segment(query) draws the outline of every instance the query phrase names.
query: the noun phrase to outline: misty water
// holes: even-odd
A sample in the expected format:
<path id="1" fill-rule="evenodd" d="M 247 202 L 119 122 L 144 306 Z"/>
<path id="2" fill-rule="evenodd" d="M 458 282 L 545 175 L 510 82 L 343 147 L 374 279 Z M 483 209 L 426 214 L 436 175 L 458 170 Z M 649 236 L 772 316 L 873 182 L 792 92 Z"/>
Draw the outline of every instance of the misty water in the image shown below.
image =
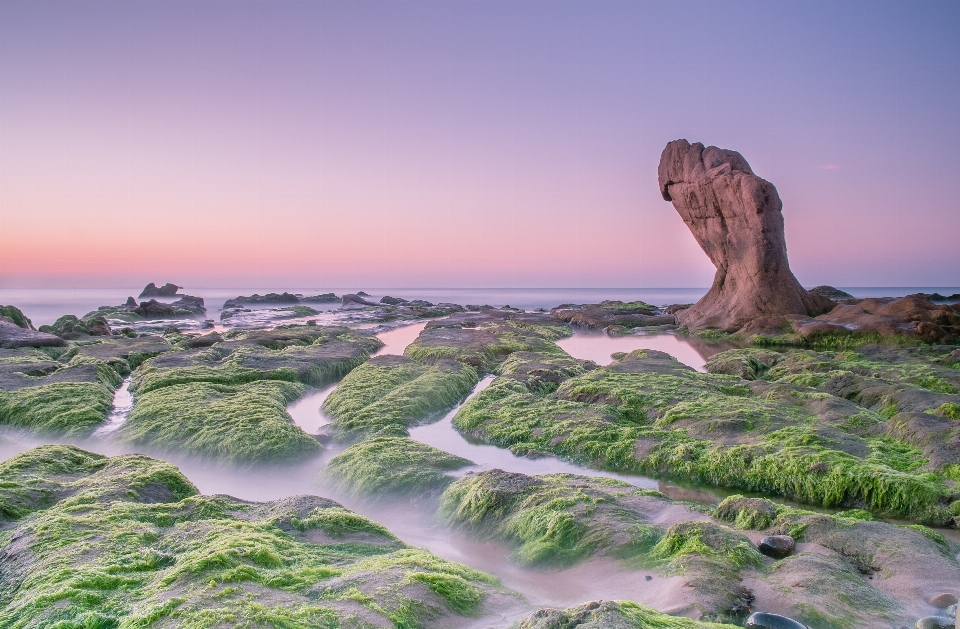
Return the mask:
<path id="1" fill-rule="evenodd" d="M 178 466 L 203 494 L 226 494 L 250 501 L 268 501 L 301 494 L 322 495 L 383 524 L 405 542 L 497 576 L 504 586 L 522 594 L 526 601 L 476 620 L 475 627 L 508 627 L 534 609 L 545 606 L 565 607 L 596 599 L 625 599 L 667 610 L 671 604 L 665 594 L 679 577 L 659 577 L 609 559 L 595 558 L 566 569 L 528 569 L 515 564 L 508 544 L 480 540 L 437 522 L 435 506 L 430 500 L 374 501 L 358 498 L 321 484 L 318 476 L 329 460 L 347 446 L 331 442 L 318 457 L 299 464 L 274 467 L 230 468 L 166 452 L 156 452 L 128 446 L 112 438 L 132 408 L 134 400 L 129 390 L 132 378 L 126 378 L 114 394 L 114 406 L 106 423 L 78 446 L 107 455 L 137 452 L 165 459 Z M 562 473 L 615 478 L 642 488 L 655 489 L 674 499 L 714 505 L 730 492 L 710 488 L 682 485 L 657 479 L 590 468 L 551 457 L 531 458 L 516 456 L 506 449 L 468 440 L 452 426 L 460 404 L 430 423 L 410 428 L 410 438 L 472 461 L 475 465 L 456 472 L 458 476 L 496 468 L 530 475 Z M 705 363 L 712 355 L 733 347 L 665 333 L 610 336 L 602 332 L 577 329 L 573 335 L 556 343 L 571 356 L 605 365 L 612 363 L 612 354 L 646 348 L 666 352 L 697 371 L 705 371 Z M 321 411 L 324 400 L 337 388 L 335 383 L 310 392 L 286 407 L 293 421 L 309 434 L 315 434 L 332 420 Z M 384 346 L 374 355 L 402 354 L 428 324 L 423 322 L 397 326 L 357 325 L 352 327 L 375 329 Z M 13 443 L 0 443 L 0 460 L 52 440 L 17 433 Z M 492 382 L 495 376 L 484 376 L 467 398 L 475 396 Z M 960 531 L 941 531 L 959 542 Z M 392 295 L 403 296 L 403 291 L 391 291 Z M 514 300 L 523 306 L 519 292 Z"/>

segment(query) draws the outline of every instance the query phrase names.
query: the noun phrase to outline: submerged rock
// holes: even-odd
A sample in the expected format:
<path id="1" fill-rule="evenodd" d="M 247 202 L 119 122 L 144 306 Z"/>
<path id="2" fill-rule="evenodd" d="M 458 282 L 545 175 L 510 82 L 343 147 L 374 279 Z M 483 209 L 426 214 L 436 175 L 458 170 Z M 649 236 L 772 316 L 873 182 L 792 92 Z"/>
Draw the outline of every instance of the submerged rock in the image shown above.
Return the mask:
<path id="1" fill-rule="evenodd" d="M 717 270 L 711 290 L 690 308 L 676 312 L 677 322 L 691 329 L 709 328 L 735 332 L 757 317 L 795 314 L 814 315 L 830 309 L 833 304 L 830 300 L 805 291 L 790 270 L 787 257 L 781 201 L 773 184 L 756 176 L 745 159 L 737 152 L 678 140 L 668 143 L 661 157 L 658 172 L 660 190 L 664 200 L 671 201 Z"/>
<path id="2" fill-rule="evenodd" d="M 163 286 L 158 288 L 152 281 L 143 289 L 139 296 L 140 298 L 147 297 L 168 297 L 175 296 L 181 287 L 171 283 L 167 283 Z"/>

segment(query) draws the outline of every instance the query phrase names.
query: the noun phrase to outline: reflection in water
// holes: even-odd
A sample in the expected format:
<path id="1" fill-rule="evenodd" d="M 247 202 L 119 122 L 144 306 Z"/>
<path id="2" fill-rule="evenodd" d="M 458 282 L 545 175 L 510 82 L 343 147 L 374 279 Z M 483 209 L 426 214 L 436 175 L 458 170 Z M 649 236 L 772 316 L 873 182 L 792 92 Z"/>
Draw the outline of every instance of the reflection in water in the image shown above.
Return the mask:
<path id="1" fill-rule="evenodd" d="M 600 365 L 608 365 L 613 361 L 611 354 L 619 352 L 628 352 L 638 349 L 651 349 L 665 352 L 673 356 L 683 363 L 701 372 L 705 371 L 705 363 L 713 355 L 739 346 L 729 343 L 719 343 L 709 342 L 693 337 L 680 337 L 670 333 L 645 334 L 641 333 L 622 336 L 609 336 L 604 331 L 575 328 L 573 336 L 557 341 L 558 345 L 574 358 L 591 360 Z"/>
<path id="2" fill-rule="evenodd" d="M 428 323 L 426 322 L 421 322 L 396 328 L 377 334 L 377 336 L 385 345 L 373 355 L 402 355 L 407 346 L 415 340 Z"/>
<path id="3" fill-rule="evenodd" d="M 316 434 L 320 427 L 331 423 L 332 419 L 321 410 L 322 402 L 336 389 L 337 384 L 332 384 L 321 389 L 308 393 L 291 404 L 286 409 L 293 421 L 297 425 L 308 434 Z"/>
<path id="4" fill-rule="evenodd" d="M 113 409 L 107 419 L 106 423 L 93 433 L 93 437 L 106 435 L 118 429 L 126 420 L 133 406 L 133 399 L 132 395 L 129 391 L 129 387 L 132 381 L 132 377 L 127 377 L 114 394 Z"/>

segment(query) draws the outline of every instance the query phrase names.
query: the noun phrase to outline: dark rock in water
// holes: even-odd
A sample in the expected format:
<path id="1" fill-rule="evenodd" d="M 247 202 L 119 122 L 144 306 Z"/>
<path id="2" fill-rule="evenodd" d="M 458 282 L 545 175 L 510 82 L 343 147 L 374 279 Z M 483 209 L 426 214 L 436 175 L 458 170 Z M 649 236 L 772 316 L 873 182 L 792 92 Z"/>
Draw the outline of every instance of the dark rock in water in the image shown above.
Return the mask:
<path id="1" fill-rule="evenodd" d="M 376 306 L 379 304 L 367 300 L 358 294 L 344 294 L 341 299 L 343 306 L 355 305 Z"/>
<path id="2" fill-rule="evenodd" d="M 0 319 L 0 347 L 10 349 L 24 347 L 60 346 L 65 345 L 65 341 L 60 337 L 47 333 L 21 327 L 5 319 Z"/>
<path id="3" fill-rule="evenodd" d="M 91 336 L 108 336 L 112 334 L 112 330 L 104 317 L 94 317 L 87 321 L 86 321 L 88 332 Z"/>
<path id="4" fill-rule="evenodd" d="M 757 612 L 748 617 L 744 627 L 748 629 L 807 629 L 807 627 L 801 623 L 790 618 L 776 614 L 761 612 Z"/>
<path id="5" fill-rule="evenodd" d="M 385 296 L 381 298 L 380 303 L 390 305 L 405 305 L 409 303 L 407 299 L 397 298 L 389 296 Z"/>
<path id="6" fill-rule="evenodd" d="M 361 290 L 356 293 L 357 296 L 364 297 L 369 297 L 370 295 L 365 292 Z"/>
<path id="7" fill-rule="evenodd" d="M 0 306 L 0 318 L 8 320 L 19 327 L 30 330 L 34 330 L 32 323 L 17 307 L 10 305 L 8 306 Z"/>
<path id="8" fill-rule="evenodd" d="M 794 549 L 796 544 L 794 539 L 787 535 L 775 535 L 763 537 L 758 545 L 758 550 L 765 555 L 777 559 L 781 559 L 789 555 Z"/>
<path id="9" fill-rule="evenodd" d="M 808 291 L 811 294 L 834 300 L 853 299 L 855 296 L 831 286 L 826 285 L 822 285 L 813 288 Z"/>
<path id="10" fill-rule="evenodd" d="M 421 300 L 416 300 L 409 301 L 407 304 L 405 304 L 413 308 L 431 308 L 436 305 L 426 300 Z"/>
<path id="11" fill-rule="evenodd" d="M 141 304 L 132 311 L 144 318 L 164 318 L 174 315 L 175 309 L 172 305 L 160 302 L 154 299 L 141 302 Z"/>
<path id="12" fill-rule="evenodd" d="M 340 297 L 331 292 L 312 296 L 300 296 L 300 303 L 331 303 L 340 301 Z"/>
<path id="13" fill-rule="evenodd" d="M 168 297 L 175 296 L 181 287 L 171 283 L 167 283 L 163 286 L 158 288 L 153 282 L 147 284 L 139 296 L 140 298 L 147 297 Z"/>
<path id="14" fill-rule="evenodd" d="M 955 293 L 948 296 L 945 296 L 938 293 L 933 293 L 931 294 L 924 294 L 927 298 L 934 302 L 956 302 L 960 301 L 960 293 Z"/>
<path id="15" fill-rule="evenodd" d="M 124 305 L 124 307 L 130 310 L 134 310 L 138 307 L 138 303 L 133 296 L 129 296 Z"/>
<path id="16" fill-rule="evenodd" d="M 234 308 L 238 308 L 244 305 L 257 304 L 298 304 L 301 300 L 298 296 L 287 292 L 281 293 L 269 293 L 264 295 L 254 294 L 250 296 L 241 296 L 228 300 L 223 304 L 222 309 Z"/>
<path id="17" fill-rule="evenodd" d="M 691 329 L 718 329 L 733 333 L 758 316 L 795 314 L 814 315 L 830 310 L 834 302 L 804 290 L 790 270 L 787 257 L 781 201 L 773 184 L 756 176 L 745 159 L 738 152 L 676 140 L 668 144 L 662 154 L 658 171 L 660 191 L 665 200 L 671 202 L 717 269 L 713 284 L 708 294 L 690 308 L 677 312 L 677 322 Z"/>
<path id="18" fill-rule="evenodd" d="M 941 616 L 931 616 L 918 619 L 915 625 L 915 629 L 955 629 L 956 623 L 955 619 L 948 618 Z"/>
<path id="19" fill-rule="evenodd" d="M 942 593 L 935 597 L 929 601 L 930 605 L 939 609 L 945 609 L 958 603 L 958 598 L 956 595 L 949 593 Z"/>
<path id="20" fill-rule="evenodd" d="M 178 311 L 191 313 L 196 316 L 206 316 L 206 310 L 203 298 L 185 295 L 178 300 L 169 304 L 172 306 Z"/>

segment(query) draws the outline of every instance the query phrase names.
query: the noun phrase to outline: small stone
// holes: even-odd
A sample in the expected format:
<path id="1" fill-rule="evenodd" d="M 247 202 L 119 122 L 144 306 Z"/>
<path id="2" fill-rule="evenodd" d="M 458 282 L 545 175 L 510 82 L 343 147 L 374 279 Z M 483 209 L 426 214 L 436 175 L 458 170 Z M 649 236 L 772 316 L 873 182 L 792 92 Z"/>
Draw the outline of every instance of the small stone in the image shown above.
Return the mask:
<path id="1" fill-rule="evenodd" d="M 958 603 L 958 598 L 956 595 L 948 593 L 942 593 L 935 597 L 929 601 L 930 605 L 939 609 L 945 609 Z"/>
<path id="2" fill-rule="evenodd" d="M 654 578 L 650 575 L 646 575 L 645 578 L 646 581 L 650 581 Z"/>
<path id="3" fill-rule="evenodd" d="M 777 559 L 781 559 L 789 555 L 795 548 L 795 540 L 791 537 L 787 535 L 776 535 L 763 537 L 758 546 L 758 550 L 765 555 Z"/>
<path id="4" fill-rule="evenodd" d="M 930 616 L 918 620 L 915 625 L 915 629 L 955 629 L 955 620 L 938 616 Z"/>
<path id="5" fill-rule="evenodd" d="M 776 614 L 763 612 L 758 612 L 751 615 L 747 620 L 744 626 L 747 629 L 807 629 L 807 627 L 801 623 L 790 618 Z"/>

